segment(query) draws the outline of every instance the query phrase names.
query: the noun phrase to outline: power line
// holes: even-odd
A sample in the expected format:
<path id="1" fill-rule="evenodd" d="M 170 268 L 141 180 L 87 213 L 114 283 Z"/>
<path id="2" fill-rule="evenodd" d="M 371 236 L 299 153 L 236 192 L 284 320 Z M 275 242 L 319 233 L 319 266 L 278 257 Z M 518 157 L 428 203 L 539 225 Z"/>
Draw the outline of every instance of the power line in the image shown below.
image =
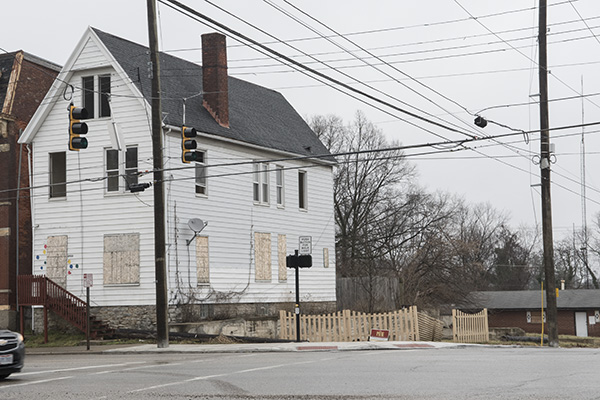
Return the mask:
<path id="1" fill-rule="evenodd" d="M 344 33 L 343 35 L 347 37 L 390 32 L 401 30 L 408 30 L 416 28 L 429 28 L 435 26 L 452 24 L 462 22 L 466 22 L 471 21 L 471 18 L 459 18 L 461 19 L 448 20 L 429 23 L 375 29 Z M 423 41 L 406 44 L 407 45 L 425 44 L 455 40 L 462 40 L 474 37 L 486 36 L 491 34 L 481 34 L 477 35 L 470 35 L 451 38 L 447 38 L 428 41 Z M 530 7 L 519 9 L 506 11 L 479 16 L 478 19 L 482 19 L 529 11 L 534 11 L 536 7 Z M 288 39 L 287 42 L 291 43 L 317 40 L 321 37 L 306 37 L 302 38 Z M 167 52 L 197 51 L 201 48 L 190 48 L 167 50 Z M 499 33 L 510 33 L 522 30 L 526 30 L 531 28 L 519 28 L 512 30 L 502 31 Z M 568 0 L 549 5 L 549 7 L 558 6 L 571 2 Z M 548 25 L 553 26 L 578 22 L 577 20 L 558 23 Z M 280 41 L 267 41 L 261 43 L 265 45 L 278 44 Z M 334 34 L 325 36 L 328 38 L 335 38 L 339 36 Z M 244 46 L 243 44 L 230 46 L 233 47 Z M 600 17 L 591 17 L 587 20 L 595 19 Z M 405 45 L 396 45 L 400 47 Z"/>
<path id="2" fill-rule="evenodd" d="M 410 111 L 403 109 L 369 94 L 345 84 L 338 80 L 319 73 L 315 70 L 308 67 L 304 64 L 297 62 L 286 56 L 271 49 L 267 48 L 269 52 L 288 61 L 314 74 L 318 74 L 332 82 L 343 87 L 348 90 L 351 90 L 374 101 L 381 103 L 395 110 L 418 119 L 448 130 L 468 136 L 472 136 L 462 131 L 434 121 L 416 114 Z M 239 20 L 266 35 L 275 39 L 289 47 L 324 65 L 329 69 L 337 72 L 377 92 L 395 100 L 407 106 L 417 110 L 429 116 L 430 114 L 411 105 L 382 91 L 364 83 L 353 77 L 329 65 L 325 62 L 321 61 L 307 53 L 285 42 L 278 39 L 274 36 L 262 29 L 242 19 L 223 8 L 215 4 L 209 0 L 204 1 L 233 17 Z M 176 3 L 183 7 L 187 7 L 191 11 L 185 10 L 189 12 L 194 11 L 203 17 L 209 19 L 209 17 L 204 16 L 196 11 L 176 1 L 169 1 L 172 3 Z M 244 36 L 242 34 L 230 28 L 227 28 L 231 33 Z M 259 43 L 252 40 L 253 44 Z"/>
<path id="3" fill-rule="evenodd" d="M 251 165 L 259 163 L 274 163 L 288 161 L 309 161 L 315 159 L 334 157 L 338 156 L 368 154 L 375 153 L 383 153 L 393 151 L 415 149 L 427 147 L 438 148 L 439 152 L 458 151 L 457 147 L 467 143 L 478 142 L 516 136 L 522 134 L 519 132 L 511 132 L 488 137 L 472 138 L 459 139 L 461 140 L 422 143 L 410 145 L 386 147 L 385 148 L 343 152 L 331 154 L 330 153 L 319 155 L 286 157 L 254 160 L 246 160 L 235 162 L 205 165 L 206 168 L 227 167 L 245 165 Z M 40 189 L 60 185 L 64 185 L 89 182 L 90 183 L 98 182 L 108 179 L 108 176 L 94 177 L 75 180 L 54 184 L 48 184 L 25 187 L 18 189 L 10 189 L 0 190 L 0 193 L 4 193 L 13 192 L 19 190 L 24 191 Z M 600 121 L 583 124 L 557 127 L 552 128 L 554 131 L 578 128 L 585 126 L 596 126 L 600 125 Z M 187 166 L 168 168 L 162 168 L 163 172 L 191 169 L 195 169 L 195 166 Z M 153 169 L 144 171 L 138 171 L 138 175 L 141 176 L 154 173 Z M 440 149 L 440 146 L 454 146 L 453 150 L 449 148 L 444 149 Z M 527 131 L 528 134 L 539 133 L 540 130 Z M 120 174 L 117 176 L 127 178 L 127 174 Z M 249 174 L 254 173 L 254 171 L 243 172 Z M 314 166 L 323 166 L 320 162 Z M 485 155 L 485 157 L 494 159 L 495 158 Z M 461 150 L 471 150 L 468 147 Z M 227 176 L 227 174 L 223 174 L 219 176 Z M 241 173 L 235 173 L 236 176 Z"/>
<path id="4" fill-rule="evenodd" d="M 506 41 L 486 26 L 482 22 L 463 6 L 461 4 L 458 0 L 453 1 L 462 9 L 475 21 L 485 29 L 496 36 L 512 49 L 516 51 L 520 54 L 539 67 L 539 63 L 537 62 L 514 46 Z M 562 84 L 574 92 L 578 94 L 580 93 L 557 76 L 556 74 L 549 74 L 552 76 Z M 600 105 L 588 99 L 586 100 L 591 103 L 598 108 L 600 108 Z M 546 67 L 546 72 L 549 72 Z M 563 41 L 566 42 L 567 40 Z"/>
<path id="5" fill-rule="evenodd" d="M 582 16 L 578 10 L 575 5 L 571 0 L 569 3 L 575 11 L 579 17 L 581 21 L 585 24 L 586 27 L 594 37 L 599 44 L 600 44 L 600 40 L 593 31 L 591 27 L 589 26 L 587 22 Z"/>

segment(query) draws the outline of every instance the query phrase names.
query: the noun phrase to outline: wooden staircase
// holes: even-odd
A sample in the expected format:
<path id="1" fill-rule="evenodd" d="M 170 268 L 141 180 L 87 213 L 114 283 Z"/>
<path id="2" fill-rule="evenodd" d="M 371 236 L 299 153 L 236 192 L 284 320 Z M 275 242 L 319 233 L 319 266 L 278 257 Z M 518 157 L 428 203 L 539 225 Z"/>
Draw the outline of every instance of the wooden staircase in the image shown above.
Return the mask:
<path id="1" fill-rule="evenodd" d="M 18 275 L 18 302 L 20 307 L 27 306 L 44 306 L 44 326 L 45 342 L 48 342 L 47 335 L 48 330 L 47 321 L 47 312 L 51 311 L 81 331 L 86 333 L 88 317 L 87 312 L 87 303 L 66 290 L 50 279 L 45 276 L 39 275 Z M 90 338 L 96 339 L 111 335 L 114 331 L 106 324 L 92 315 L 90 315 Z M 23 332 L 23 313 L 20 309 L 21 321 L 21 332 Z"/>

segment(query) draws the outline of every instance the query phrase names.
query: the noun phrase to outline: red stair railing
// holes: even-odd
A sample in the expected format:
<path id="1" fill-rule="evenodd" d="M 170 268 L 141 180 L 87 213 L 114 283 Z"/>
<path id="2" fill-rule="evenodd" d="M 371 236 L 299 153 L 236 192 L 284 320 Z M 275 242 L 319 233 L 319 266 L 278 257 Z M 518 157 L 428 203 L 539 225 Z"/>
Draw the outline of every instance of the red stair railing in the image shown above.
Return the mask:
<path id="1" fill-rule="evenodd" d="M 44 306 L 44 322 L 45 340 L 47 343 L 47 311 L 51 310 L 78 329 L 85 333 L 87 325 L 87 303 L 66 290 L 45 276 L 39 275 L 19 275 L 18 280 L 19 306 Z M 21 331 L 23 331 L 23 314 L 21 311 Z M 92 336 L 95 336 L 96 332 L 92 332 Z"/>

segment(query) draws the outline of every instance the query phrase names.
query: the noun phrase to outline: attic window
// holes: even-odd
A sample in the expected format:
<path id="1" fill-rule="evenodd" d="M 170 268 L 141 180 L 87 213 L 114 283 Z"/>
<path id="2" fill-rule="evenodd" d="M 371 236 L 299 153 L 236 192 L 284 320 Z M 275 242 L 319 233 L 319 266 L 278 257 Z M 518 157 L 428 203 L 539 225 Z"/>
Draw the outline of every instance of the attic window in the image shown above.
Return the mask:
<path id="1" fill-rule="evenodd" d="M 82 88 L 83 92 L 82 97 L 83 107 L 87 108 L 89 118 L 95 118 L 96 116 L 100 118 L 111 116 L 110 100 L 111 90 L 111 75 L 101 75 L 99 76 L 87 76 L 82 78 Z"/>
<path id="2" fill-rule="evenodd" d="M 88 116 L 90 119 L 95 117 L 94 90 L 94 76 L 82 77 L 82 83 L 83 95 L 82 93 L 83 106 L 88 112 Z"/>
<path id="3" fill-rule="evenodd" d="M 100 90 L 99 97 L 99 117 L 110 117 L 111 115 L 110 103 L 111 85 L 111 78 L 109 74 L 105 76 L 99 76 L 99 86 Z"/>

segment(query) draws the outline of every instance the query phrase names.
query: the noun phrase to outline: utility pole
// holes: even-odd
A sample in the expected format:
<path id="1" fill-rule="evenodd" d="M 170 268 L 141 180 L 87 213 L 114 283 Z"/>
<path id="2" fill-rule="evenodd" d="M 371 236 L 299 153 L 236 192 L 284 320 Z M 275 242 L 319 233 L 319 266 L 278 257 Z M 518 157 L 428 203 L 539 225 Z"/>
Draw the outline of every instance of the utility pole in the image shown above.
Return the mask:
<path id="1" fill-rule="evenodd" d="M 154 175 L 153 173 L 154 187 L 154 230 L 155 238 L 154 242 L 155 258 L 156 309 L 157 337 L 157 348 L 165 348 L 169 346 L 168 314 L 166 278 L 165 247 L 165 207 L 163 177 L 163 160 L 162 117 L 160 91 L 160 69 L 158 45 L 156 0 L 147 0 L 149 42 L 152 68 L 152 86 L 151 90 L 152 106 L 152 138 Z"/>
<path id="2" fill-rule="evenodd" d="M 548 99 L 547 41 L 547 0 L 540 0 L 539 9 L 539 74 L 540 108 L 541 151 L 540 158 L 541 180 L 542 191 L 541 195 L 543 248 L 543 259 L 546 287 L 546 307 L 548 339 L 549 347 L 558 347 L 557 307 L 555 273 L 553 257 L 553 238 L 552 225 L 550 159 L 550 145 Z"/>

